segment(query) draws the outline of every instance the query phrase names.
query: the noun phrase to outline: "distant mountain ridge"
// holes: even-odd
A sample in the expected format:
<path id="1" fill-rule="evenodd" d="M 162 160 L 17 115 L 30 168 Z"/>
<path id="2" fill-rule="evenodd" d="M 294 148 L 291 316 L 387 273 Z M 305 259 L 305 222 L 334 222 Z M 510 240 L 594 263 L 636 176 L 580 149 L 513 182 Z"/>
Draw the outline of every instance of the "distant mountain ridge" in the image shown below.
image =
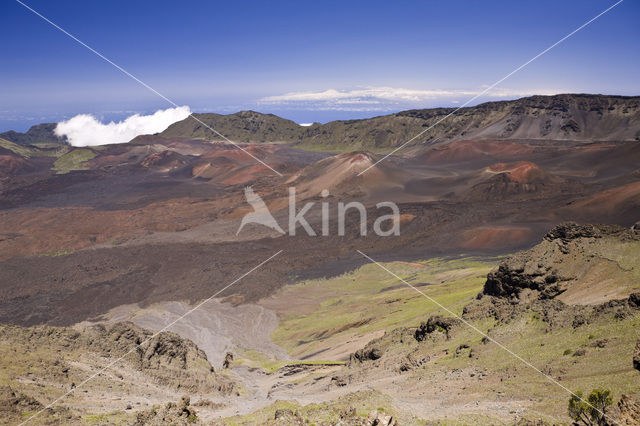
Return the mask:
<path id="1" fill-rule="evenodd" d="M 25 146 L 37 143 L 47 143 L 66 144 L 66 137 L 59 137 L 54 132 L 57 123 L 43 123 L 30 127 L 28 131 L 24 133 L 18 132 L 11 130 L 6 132 L 0 133 L 0 138 L 21 145 Z"/>
<path id="2" fill-rule="evenodd" d="M 434 126 L 414 141 L 413 145 L 427 142 L 468 139 L 522 139 L 608 141 L 640 140 L 640 97 L 579 94 L 564 94 L 551 96 L 534 96 L 508 101 L 489 102 L 459 109 L 449 108 L 415 109 L 367 119 L 334 121 L 324 124 L 317 123 L 310 126 L 302 126 L 272 114 L 263 114 L 252 111 L 244 111 L 229 115 L 211 114 L 195 114 L 198 118 L 230 139 L 239 142 L 283 142 L 331 148 L 367 149 L 397 147 L 428 128 Z M 182 137 L 222 140 L 219 136 L 190 117 L 171 126 L 159 135 L 168 138 Z"/>
<path id="3" fill-rule="evenodd" d="M 229 139 L 240 142 L 275 142 L 279 141 L 294 142 L 300 140 L 302 126 L 290 120 L 285 119 L 272 114 L 265 114 L 253 111 L 242 111 L 226 115 L 211 113 L 192 114 L 197 118 L 211 127 Z M 185 137 L 197 139 L 224 140 L 220 136 L 193 118 L 188 116 L 185 120 L 176 122 L 160 133 L 160 136 L 167 138 Z"/>
<path id="4" fill-rule="evenodd" d="M 273 114 L 266 114 L 254 111 L 243 111 L 226 115 L 214 113 L 193 113 L 198 120 L 190 117 L 172 124 L 157 136 L 168 139 L 181 138 L 223 141 L 221 135 L 235 142 L 256 143 L 269 143 L 280 142 L 299 145 L 303 148 L 348 151 L 367 149 L 372 150 L 394 148 L 426 131 L 408 145 L 470 139 L 517 140 L 625 141 L 640 140 L 640 96 L 626 96 L 579 94 L 562 94 L 550 96 L 532 96 L 514 100 L 489 102 L 470 107 L 417 109 L 364 119 L 333 121 L 325 124 L 315 123 L 310 126 L 302 126 L 292 121 Z M 67 144 L 66 138 L 61 138 L 54 134 L 56 123 L 45 123 L 33 126 L 25 133 L 9 131 L 0 134 L 0 138 L 24 146 L 40 143 Z M 214 128 L 215 132 L 200 122 Z"/>

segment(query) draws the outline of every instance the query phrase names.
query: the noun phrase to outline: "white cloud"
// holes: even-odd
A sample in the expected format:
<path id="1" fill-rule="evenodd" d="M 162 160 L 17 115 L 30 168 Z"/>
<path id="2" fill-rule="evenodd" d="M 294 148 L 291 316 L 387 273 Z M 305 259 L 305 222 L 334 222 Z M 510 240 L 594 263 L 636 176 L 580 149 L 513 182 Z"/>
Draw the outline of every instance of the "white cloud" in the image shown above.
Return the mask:
<path id="1" fill-rule="evenodd" d="M 57 136 L 66 136 L 72 146 L 92 146 L 125 143 L 139 135 L 156 133 L 165 130 L 168 126 L 189 116 L 191 112 L 189 106 L 183 106 L 157 111 L 150 115 L 143 115 L 135 114 L 122 121 L 116 122 L 102 123 L 93 116 L 88 114 L 77 115 L 70 119 L 58 123 L 55 130 Z"/>
<path id="2" fill-rule="evenodd" d="M 368 86 L 345 90 L 330 89 L 322 91 L 313 91 L 293 92 L 262 98 L 259 102 L 264 104 L 309 107 L 313 109 L 360 110 L 379 110 L 391 108 L 395 106 L 418 106 L 422 104 L 438 102 L 447 102 L 452 103 L 461 97 L 472 97 L 482 93 L 484 88 L 477 90 L 466 90 L 462 89 L 450 90 L 443 90 L 437 89 L 431 90 Z M 552 90 L 515 90 L 499 88 L 494 88 L 485 94 L 485 98 L 514 98 L 536 94 L 542 95 L 559 93 L 562 91 Z"/>

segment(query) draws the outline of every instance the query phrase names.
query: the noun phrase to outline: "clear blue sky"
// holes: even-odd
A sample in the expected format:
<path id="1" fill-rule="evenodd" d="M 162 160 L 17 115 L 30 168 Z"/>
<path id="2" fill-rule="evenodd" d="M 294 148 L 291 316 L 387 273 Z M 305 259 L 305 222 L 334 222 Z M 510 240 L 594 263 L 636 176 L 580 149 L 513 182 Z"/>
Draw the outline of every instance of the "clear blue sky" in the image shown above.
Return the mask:
<path id="1" fill-rule="evenodd" d="M 371 116 L 412 107 L 452 106 L 463 102 L 612 4 L 609 0 L 549 1 L 417 1 L 308 2 L 102 1 L 67 1 L 23 0 L 37 10 L 179 104 L 188 105 L 195 111 L 233 112 L 244 108 L 271 112 L 302 122 Z M 0 130 L 25 130 L 30 124 L 58 120 L 80 113 L 91 113 L 103 119 L 119 119 L 134 112 L 148 112 L 171 106 L 12 0 L 0 1 Z M 620 5 L 501 85 L 502 92 L 484 98 L 516 98 L 522 94 L 570 92 L 640 95 L 640 2 L 627 0 Z M 396 89 L 409 89 L 404 95 Z"/>

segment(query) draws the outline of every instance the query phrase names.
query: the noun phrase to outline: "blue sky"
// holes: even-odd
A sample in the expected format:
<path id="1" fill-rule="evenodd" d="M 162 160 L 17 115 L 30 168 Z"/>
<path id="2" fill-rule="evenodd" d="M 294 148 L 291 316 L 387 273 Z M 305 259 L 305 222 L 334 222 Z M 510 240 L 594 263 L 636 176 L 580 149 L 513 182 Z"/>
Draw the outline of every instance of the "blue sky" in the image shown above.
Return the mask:
<path id="1" fill-rule="evenodd" d="M 190 106 L 193 111 L 231 112 L 248 109 L 270 112 L 301 122 L 367 117 L 409 108 L 459 105 L 612 4 L 605 0 L 539 1 L 304 2 L 88 1 L 23 1 L 179 104 Z M 60 120 L 85 112 L 104 120 L 120 119 L 135 112 L 146 113 L 171 106 L 12 0 L 1 0 L 0 13 L 0 130 L 26 130 L 30 124 Z M 519 73 L 481 100 L 516 98 L 527 94 L 571 92 L 640 95 L 640 3 L 627 0 Z"/>

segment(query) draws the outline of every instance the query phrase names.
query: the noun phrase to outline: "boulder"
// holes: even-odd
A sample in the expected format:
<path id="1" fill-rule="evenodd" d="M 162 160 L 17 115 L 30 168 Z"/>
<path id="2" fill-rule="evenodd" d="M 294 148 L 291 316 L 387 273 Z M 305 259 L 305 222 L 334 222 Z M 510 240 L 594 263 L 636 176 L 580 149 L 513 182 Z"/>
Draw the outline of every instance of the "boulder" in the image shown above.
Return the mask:
<path id="1" fill-rule="evenodd" d="M 224 359 L 223 364 L 223 368 L 226 369 L 230 368 L 231 365 L 234 359 L 234 357 L 232 353 L 231 352 L 227 352 Z"/>
<path id="2" fill-rule="evenodd" d="M 439 316 L 433 316 L 428 319 L 427 322 L 422 322 L 418 327 L 414 335 L 415 339 L 420 342 L 425 340 L 426 336 L 436 331 L 440 331 L 444 333 L 449 339 L 449 335 L 452 328 L 460 323 L 459 319 L 448 317 L 444 317 L 437 315 Z"/>
<path id="3" fill-rule="evenodd" d="M 290 425 L 304 425 L 304 421 L 297 411 L 290 409 L 284 408 L 276 409 L 274 416 L 273 422 L 268 422 L 268 424 L 281 425 L 285 424 Z"/>
<path id="4" fill-rule="evenodd" d="M 566 222 L 568 223 L 563 223 L 555 227 L 545 235 L 545 239 L 550 241 L 558 239 L 566 242 L 574 239 L 587 237 L 594 238 L 600 237 L 602 233 L 599 227 L 590 224 L 582 225 L 572 222 Z"/>
<path id="5" fill-rule="evenodd" d="M 364 425 L 371 426 L 393 426 L 397 424 L 394 418 L 390 415 L 386 413 L 375 410 L 370 412 L 370 413 Z"/>
<path id="6" fill-rule="evenodd" d="M 162 425 L 166 424 L 179 425 L 188 425 L 196 422 L 198 419 L 195 411 L 190 404 L 190 398 L 184 395 L 178 403 L 169 402 L 164 407 L 158 408 L 156 407 L 137 413 L 135 426 L 150 425 Z"/>
<path id="7" fill-rule="evenodd" d="M 372 345 L 371 346 L 367 345 L 366 347 L 355 352 L 352 357 L 361 362 L 371 360 L 376 360 L 382 357 L 384 351 L 380 347 Z"/>

